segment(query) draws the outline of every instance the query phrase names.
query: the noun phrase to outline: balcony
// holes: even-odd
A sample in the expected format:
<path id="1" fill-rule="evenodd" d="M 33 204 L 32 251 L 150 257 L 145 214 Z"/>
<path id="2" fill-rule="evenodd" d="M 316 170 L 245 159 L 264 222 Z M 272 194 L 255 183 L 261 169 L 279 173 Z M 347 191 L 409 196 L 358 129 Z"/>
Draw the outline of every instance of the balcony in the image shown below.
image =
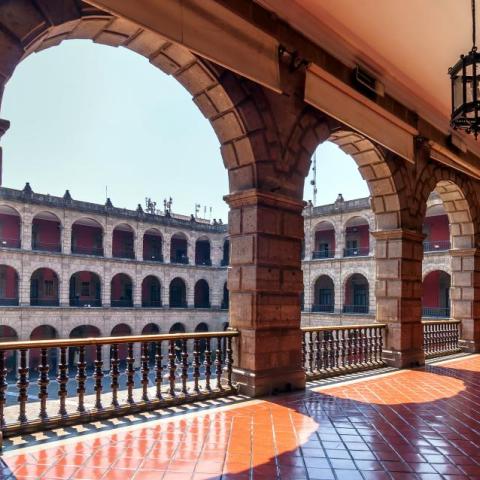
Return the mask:
<path id="1" fill-rule="evenodd" d="M 30 304 L 31 306 L 52 307 L 58 307 L 59 305 L 59 300 L 57 299 L 49 299 L 35 298 L 31 298 L 30 300 Z"/>
<path id="2" fill-rule="evenodd" d="M 332 305 L 316 304 L 312 305 L 312 312 L 332 313 L 334 313 L 334 305 Z"/>
<path id="3" fill-rule="evenodd" d="M 52 243 L 40 241 L 33 241 L 32 244 L 32 250 L 38 251 L 49 252 L 54 252 L 58 253 L 61 252 L 61 244 L 57 242 L 52 242 Z"/>
<path id="4" fill-rule="evenodd" d="M 86 299 L 74 298 L 70 298 L 69 304 L 73 307 L 100 307 L 102 306 L 101 301 L 100 299 Z"/>
<path id="5" fill-rule="evenodd" d="M 346 257 L 364 257 L 369 256 L 370 251 L 368 247 L 360 247 L 358 248 L 345 248 L 343 252 L 343 256 Z"/>
<path id="6" fill-rule="evenodd" d="M 132 248 L 126 247 L 124 248 L 117 248 L 113 251 L 112 256 L 113 258 L 126 259 L 135 259 L 135 253 Z"/>
<path id="7" fill-rule="evenodd" d="M 369 312 L 369 306 L 367 305 L 344 305 L 343 308 L 343 313 L 352 314 L 368 314 Z"/>
<path id="8" fill-rule="evenodd" d="M 171 263 L 178 264 L 189 264 L 189 258 L 185 256 L 179 256 L 175 257 L 172 257 L 171 259 Z"/>
<path id="9" fill-rule="evenodd" d="M 17 298 L 0 298 L 0 306 L 18 306 L 19 304 L 19 299 Z"/>
<path id="10" fill-rule="evenodd" d="M 132 299 L 123 299 L 113 300 L 112 298 L 111 303 L 111 307 L 116 308 L 128 308 L 133 307 L 133 303 Z"/>
<path id="11" fill-rule="evenodd" d="M 162 254 L 158 254 L 154 255 L 155 254 L 151 254 L 149 255 L 144 255 L 144 261 L 154 262 L 163 263 L 164 261 L 163 255 Z"/>
<path id="12" fill-rule="evenodd" d="M 142 302 L 142 307 L 149 308 L 162 308 L 162 304 L 161 300 L 145 300 L 143 301 Z"/>
<path id="13" fill-rule="evenodd" d="M 75 254 L 85 255 L 100 256 L 104 256 L 104 252 L 103 247 L 84 247 L 76 245 L 76 246 L 72 245 L 72 253 Z"/>
<path id="14" fill-rule="evenodd" d="M 312 254 L 312 258 L 315 259 L 319 259 L 334 258 L 335 254 L 336 253 L 332 250 L 322 250 L 318 251 L 313 251 Z"/>
<path id="15" fill-rule="evenodd" d="M 422 317 L 441 318 L 450 318 L 450 308 L 448 307 L 444 308 L 440 307 L 422 307 Z"/>
<path id="16" fill-rule="evenodd" d="M 209 259 L 199 259 L 196 261 L 196 265 L 199 266 L 212 266 L 212 262 L 211 259 L 207 258 Z"/>
<path id="17" fill-rule="evenodd" d="M 440 240 L 436 241 L 424 241 L 423 244 L 423 248 L 424 252 L 446 251 L 447 251 L 451 248 L 451 244 L 450 240 Z"/>
<path id="18" fill-rule="evenodd" d="M 19 238 L 12 238 L 2 237 L 4 238 L 0 238 L 0 247 L 2 248 L 6 248 L 17 249 L 21 248 L 21 242 Z"/>

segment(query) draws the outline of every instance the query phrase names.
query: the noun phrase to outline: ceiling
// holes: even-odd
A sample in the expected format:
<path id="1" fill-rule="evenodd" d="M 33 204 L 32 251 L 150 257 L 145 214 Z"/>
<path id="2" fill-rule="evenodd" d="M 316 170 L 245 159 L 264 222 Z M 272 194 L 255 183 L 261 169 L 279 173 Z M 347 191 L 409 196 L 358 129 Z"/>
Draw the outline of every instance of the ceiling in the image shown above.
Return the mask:
<path id="1" fill-rule="evenodd" d="M 352 66 L 358 63 L 370 69 L 385 85 L 388 93 L 404 103 L 442 130 L 447 130 L 450 112 L 450 83 L 447 71 L 458 59 L 460 54 L 469 51 L 471 47 L 471 0 L 288 0 L 257 0 L 265 7 L 272 10 L 298 30 L 347 64 Z M 477 10 L 477 18 L 480 19 L 480 3 Z"/>

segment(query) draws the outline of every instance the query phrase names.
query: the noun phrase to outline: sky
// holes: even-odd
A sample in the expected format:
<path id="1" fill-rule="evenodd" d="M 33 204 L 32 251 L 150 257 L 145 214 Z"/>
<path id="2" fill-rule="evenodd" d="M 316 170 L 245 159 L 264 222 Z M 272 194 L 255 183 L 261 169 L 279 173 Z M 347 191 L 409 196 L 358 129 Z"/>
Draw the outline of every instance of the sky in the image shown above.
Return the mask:
<path id="1" fill-rule="evenodd" d="M 200 205 L 201 216 L 227 221 L 228 208 L 222 198 L 228 191 L 228 179 L 220 154 L 220 146 L 213 129 L 194 104 L 189 93 L 175 80 L 154 67 L 143 57 L 133 52 L 92 43 L 86 40 L 73 40 L 29 56 L 20 64 L 5 89 L 0 116 L 12 122 L 10 128 L 1 141 L 3 149 L 3 186 L 21 189 L 28 180 L 35 192 L 61 196 L 68 188 L 74 199 L 104 204 L 107 194 L 115 207 L 135 209 L 138 203 L 144 206 L 146 196 L 156 201 L 158 208 L 163 208 L 163 199 L 173 197 L 173 212 L 187 215 L 194 213 L 196 204 Z M 333 144 L 326 142 L 317 148 L 317 205 L 333 202 L 340 192 L 346 200 L 369 195 L 367 185 L 361 178 L 354 161 Z M 306 181 L 305 200 L 312 199 L 312 186 Z"/>

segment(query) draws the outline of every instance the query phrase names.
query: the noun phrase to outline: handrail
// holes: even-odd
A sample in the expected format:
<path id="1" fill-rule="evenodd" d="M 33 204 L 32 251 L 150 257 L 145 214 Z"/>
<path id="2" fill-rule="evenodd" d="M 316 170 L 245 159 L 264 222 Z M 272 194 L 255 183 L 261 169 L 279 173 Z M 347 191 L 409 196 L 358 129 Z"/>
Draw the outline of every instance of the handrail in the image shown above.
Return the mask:
<path id="1" fill-rule="evenodd" d="M 228 331 L 216 332 L 180 333 L 140 335 L 109 337 L 93 337 L 69 339 L 36 340 L 30 341 L 22 341 L 0 342 L 0 351 L 29 349 L 36 348 L 46 348 L 78 346 L 117 344 L 122 344 L 136 342 L 148 343 L 169 340 L 184 340 L 222 337 L 238 337 L 240 333 L 236 330 L 226 330 Z"/>
<path id="2" fill-rule="evenodd" d="M 340 330 L 345 330 L 359 328 L 371 328 L 376 327 L 383 328 L 387 328 L 387 324 L 379 323 L 371 323 L 369 324 L 345 325 L 326 326 L 308 327 L 301 327 L 301 330 L 305 332 L 325 331 Z M 431 322 L 426 322 L 429 323 Z"/>
<path id="3" fill-rule="evenodd" d="M 430 325 L 447 324 L 459 324 L 462 322 L 459 320 L 422 320 L 421 323 L 424 324 Z"/>

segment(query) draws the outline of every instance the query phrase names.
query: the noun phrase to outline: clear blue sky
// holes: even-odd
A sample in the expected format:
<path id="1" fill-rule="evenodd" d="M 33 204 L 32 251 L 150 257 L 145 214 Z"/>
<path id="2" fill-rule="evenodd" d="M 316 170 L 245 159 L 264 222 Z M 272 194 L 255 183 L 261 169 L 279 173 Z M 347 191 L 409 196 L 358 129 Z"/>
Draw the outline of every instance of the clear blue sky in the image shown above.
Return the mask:
<path id="1" fill-rule="evenodd" d="M 228 191 L 227 175 L 220 154 L 218 141 L 211 127 L 193 103 L 190 96 L 177 81 L 150 65 L 145 58 L 126 50 L 75 40 L 30 56 L 20 64 L 5 89 L 1 117 L 11 121 L 11 127 L 2 140 L 4 152 L 4 186 L 21 189 L 28 180 L 36 192 L 62 196 L 67 187 L 75 199 L 101 203 L 105 202 L 105 186 L 115 206 L 133 208 L 149 196 L 161 206 L 165 197 L 173 197 L 173 211 L 185 214 L 193 213 L 195 203 L 213 208 L 213 217 L 227 220 L 227 207 L 222 198 Z M 318 190 L 317 204 L 333 202 L 340 191 L 346 199 L 369 195 L 353 161 L 334 145 L 326 143 L 317 150 L 318 172 L 317 176 Z M 305 199 L 312 199 L 312 188 L 306 183 Z"/>

